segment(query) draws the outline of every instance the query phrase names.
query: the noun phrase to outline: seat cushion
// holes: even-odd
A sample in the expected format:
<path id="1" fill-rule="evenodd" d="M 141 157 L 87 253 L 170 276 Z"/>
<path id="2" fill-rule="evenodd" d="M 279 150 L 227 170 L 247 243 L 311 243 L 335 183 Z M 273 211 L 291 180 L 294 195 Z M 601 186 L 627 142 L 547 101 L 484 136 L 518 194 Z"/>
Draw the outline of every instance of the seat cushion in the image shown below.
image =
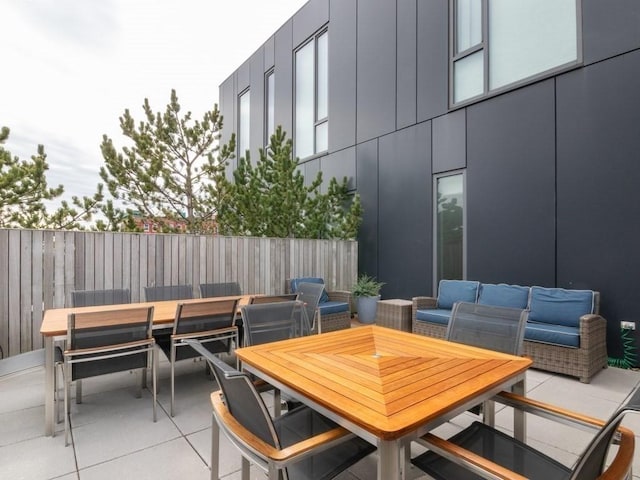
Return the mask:
<path id="1" fill-rule="evenodd" d="M 477 304 L 506 307 L 521 309 L 526 309 L 528 305 L 529 295 L 530 288 L 518 285 L 498 284 L 483 284 L 480 285 L 478 300 Z"/>
<path id="2" fill-rule="evenodd" d="M 454 303 L 461 301 L 466 302 L 475 303 L 477 299 L 479 284 L 477 281 L 451 280 L 441 280 L 439 284 L 437 303 L 437 308 L 442 309 L 452 309 Z"/>
<path id="3" fill-rule="evenodd" d="M 350 306 L 347 302 L 330 301 L 319 303 L 318 307 L 321 315 L 327 315 L 337 313 L 346 312 L 350 310 Z"/>
<path id="4" fill-rule="evenodd" d="M 525 340 L 557 345 L 567 347 L 580 348 L 580 337 L 579 328 L 560 325 L 554 325 L 546 323 L 531 322 L 527 322 L 524 338 Z"/>
<path id="5" fill-rule="evenodd" d="M 531 295 L 529 320 L 535 322 L 572 327 L 578 327 L 581 315 L 593 313 L 594 305 L 594 293 L 590 290 L 567 290 L 559 288 L 545 288 L 535 286 L 531 288 Z"/>
<path id="6" fill-rule="evenodd" d="M 424 309 L 416 311 L 416 320 L 428 322 L 447 326 L 451 315 L 451 309 L 436 309 Z"/>
<path id="7" fill-rule="evenodd" d="M 290 283 L 290 287 L 291 293 L 298 293 L 298 286 L 300 283 L 304 283 L 325 284 L 323 278 L 317 277 L 302 277 L 291 279 Z M 325 289 L 322 293 L 320 299 L 320 303 L 324 303 L 329 301 L 329 297 Z"/>

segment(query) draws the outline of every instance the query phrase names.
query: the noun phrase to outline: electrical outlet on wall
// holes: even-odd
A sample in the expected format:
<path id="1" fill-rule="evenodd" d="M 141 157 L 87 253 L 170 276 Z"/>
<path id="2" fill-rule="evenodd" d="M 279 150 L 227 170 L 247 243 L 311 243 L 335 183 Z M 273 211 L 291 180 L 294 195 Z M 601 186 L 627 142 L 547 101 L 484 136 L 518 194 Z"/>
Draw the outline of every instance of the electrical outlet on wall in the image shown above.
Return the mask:
<path id="1" fill-rule="evenodd" d="M 636 325 L 635 322 L 631 321 L 620 321 L 621 329 L 631 330 L 635 330 L 636 329 Z"/>

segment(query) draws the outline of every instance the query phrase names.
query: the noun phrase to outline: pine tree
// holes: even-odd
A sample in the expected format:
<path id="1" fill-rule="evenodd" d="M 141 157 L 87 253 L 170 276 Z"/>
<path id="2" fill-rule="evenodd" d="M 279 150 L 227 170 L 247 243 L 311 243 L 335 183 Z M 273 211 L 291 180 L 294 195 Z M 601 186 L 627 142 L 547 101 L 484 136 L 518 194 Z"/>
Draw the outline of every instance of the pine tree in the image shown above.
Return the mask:
<path id="1" fill-rule="evenodd" d="M 192 120 L 191 112 L 182 115 L 176 91 L 172 89 L 170 102 L 163 113 L 154 113 L 147 98 L 143 105 L 145 120 L 136 124 L 128 108 L 120 119 L 120 125 L 123 135 L 132 141 L 132 146 L 124 146 L 119 154 L 112 140 L 104 134 L 101 149 L 106 164 L 99 172 L 114 200 L 124 202 L 127 211 L 112 207 L 110 220 L 97 226 L 102 229 L 124 228 L 129 229 L 133 227 L 132 217 L 134 213 L 159 225 L 162 231 L 171 231 L 170 222 L 184 222 L 188 233 L 209 233 L 213 227 L 216 213 L 212 195 L 217 189 L 211 182 L 224 168 L 225 161 L 233 156 L 234 140 L 227 146 L 218 147 L 223 120 L 216 104 L 211 111 L 205 112 L 201 120 Z"/>
<path id="2" fill-rule="evenodd" d="M 299 161 L 292 156 L 292 141 L 285 139 L 286 135 L 279 126 L 272 136 L 266 150 L 260 149 L 258 162 L 253 166 L 249 153 L 244 158 L 240 158 L 237 169 L 233 173 L 233 183 L 220 173 L 216 178 L 218 211 L 217 222 L 220 233 L 227 235 L 245 235 L 271 237 L 322 238 L 354 239 L 361 222 L 362 210 L 359 196 L 350 197 L 346 177 L 340 184 L 334 177 L 330 180 L 327 193 L 321 194 L 322 171 L 311 182 L 306 183 L 299 167 Z"/>
<path id="3" fill-rule="evenodd" d="M 31 156 L 31 160 L 21 160 L 13 155 L 2 146 L 9 137 L 10 129 L 4 126 L 0 131 L 0 228 L 24 228 L 75 229 L 84 229 L 103 198 L 102 185 L 98 185 L 97 191 L 93 197 L 72 197 L 71 203 L 65 200 L 61 201 L 61 205 L 52 213 L 47 210 L 45 202 L 56 200 L 65 192 L 62 184 L 52 188 L 48 187 L 46 173 L 49 168 L 46 158 L 47 156 L 43 145 L 38 146 L 36 155 Z"/>

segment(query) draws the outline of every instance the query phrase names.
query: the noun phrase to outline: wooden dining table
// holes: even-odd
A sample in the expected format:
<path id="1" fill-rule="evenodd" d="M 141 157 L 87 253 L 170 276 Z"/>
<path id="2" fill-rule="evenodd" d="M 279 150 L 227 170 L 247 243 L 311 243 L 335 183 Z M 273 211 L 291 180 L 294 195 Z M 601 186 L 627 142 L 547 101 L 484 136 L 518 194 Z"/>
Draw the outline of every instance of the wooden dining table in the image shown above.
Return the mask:
<path id="1" fill-rule="evenodd" d="M 378 480 L 398 480 L 404 477 L 406 449 L 411 441 L 477 404 L 490 399 L 502 390 L 512 390 L 523 394 L 525 373 L 533 362 L 529 359 L 373 325 L 237 349 L 236 353 L 245 369 L 275 386 L 283 392 L 296 398 L 378 447 Z M 522 436 L 524 430 L 524 414 L 518 414 L 514 420 L 521 423 L 516 427 Z M 488 411 L 487 422 L 494 420 Z"/>
<path id="2" fill-rule="evenodd" d="M 121 304 L 81 307 L 73 307 L 49 309 L 45 311 L 40 331 L 44 338 L 45 354 L 45 436 L 54 436 L 55 428 L 54 412 L 55 408 L 55 362 L 54 343 L 58 340 L 64 340 L 67 334 L 68 318 L 70 313 L 117 310 L 153 306 L 153 329 L 170 328 L 174 323 L 178 303 L 189 303 L 236 298 L 240 298 L 238 308 L 249 303 L 250 298 L 256 294 L 234 296 L 176 300 Z"/>

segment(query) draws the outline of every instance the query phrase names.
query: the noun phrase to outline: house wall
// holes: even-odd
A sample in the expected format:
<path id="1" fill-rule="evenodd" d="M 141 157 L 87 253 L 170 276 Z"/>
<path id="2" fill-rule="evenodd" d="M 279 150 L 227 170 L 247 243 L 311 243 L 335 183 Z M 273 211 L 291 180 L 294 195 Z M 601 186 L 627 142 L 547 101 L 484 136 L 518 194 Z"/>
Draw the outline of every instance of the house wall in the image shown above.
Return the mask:
<path id="1" fill-rule="evenodd" d="M 622 319 L 640 322 L 640 307 L 636 299 L 640 258 L 638 247 L 640 237 L 640 59 L 640 3 L 635 0 L 582 0 L 583 65 L 457 109 L 448 108 L 448 0 L 311 0 L 219 88 L 225 122 L 224 139 L 235 126 L 237 95 L 246 86 L 240 79 L 251 78 L 252 114 L 263 118 L 261 107 L 252 90 L 263 91 L 263 73 L 273 65 L 265 60 L 258 75 L 244 71 L 261 67 L 254 57 L 273 58 L 276 77 L 276 120 L 291 136 L 293 121 L 293 50 L 324 25 L 329 25 L 329 152 L 302 165 L 306 175 L 322 169 L 325 178 L 347 176 L 354 191 L 361 195 L 365 218 L 359 237 L 359 269 L 387 282 L 381 293 L 386 298 L 433 294 L 433 174 L 459 169 L 466 169 L 467 278 L 486 282 L 596 289 L 602 293 L 601 313 L 608 319 L 609 355 L 620 356 L 619 323 Z M 252 132 L 252 150 L 262 146 Z"/>

